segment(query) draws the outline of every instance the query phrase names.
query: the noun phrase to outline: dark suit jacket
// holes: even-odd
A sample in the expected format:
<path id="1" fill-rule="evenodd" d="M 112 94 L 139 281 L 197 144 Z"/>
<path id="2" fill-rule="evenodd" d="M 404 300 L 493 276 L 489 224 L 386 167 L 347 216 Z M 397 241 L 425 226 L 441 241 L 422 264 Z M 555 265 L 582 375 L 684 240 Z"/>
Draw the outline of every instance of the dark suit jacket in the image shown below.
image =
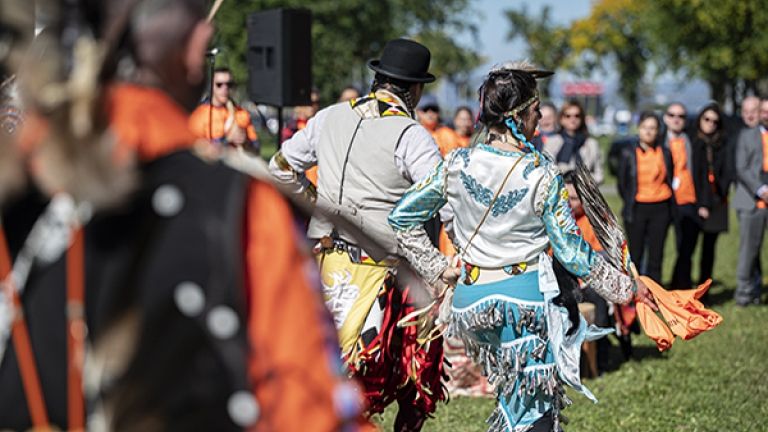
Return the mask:
<path id="1" fill-rule="evenodd" d="M 735 181 L 736 185 L 733 203 L 733 207 L 738 210 L 750 210 L 755 208 L 757 198 L 756 193 L 760 186 L 765 184 L 765 180 L 761 178 L 763 159 L 762 139 L 760 127 L 742 130 L 737 141 L 737 145 L 735 151 Z"/>

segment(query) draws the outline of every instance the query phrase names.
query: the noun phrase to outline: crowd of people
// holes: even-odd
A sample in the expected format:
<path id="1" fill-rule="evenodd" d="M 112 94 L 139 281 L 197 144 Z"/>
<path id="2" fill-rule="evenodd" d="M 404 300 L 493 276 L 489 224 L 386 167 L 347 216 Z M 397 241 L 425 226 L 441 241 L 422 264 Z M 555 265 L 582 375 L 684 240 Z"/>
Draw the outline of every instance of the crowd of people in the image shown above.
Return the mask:
<path id="1" fill-rule="evenodd" d="M 0 405 L 14 410 L 0 410 L 0 429 L 374 431 L 371 416 L 396 403 L 395 431 L 418 431 L 452 394 L 495 396 L 496 405 L 488 420 L 491 431 L 562 431 L 567 386 L 596 402 L 579 375 L 582 344 L 598 338 L 598 364 L 604 364 L 607 346 L 602 336 L 616 331 L 625 344 L 634 303 L 658 311 L 655 298 L 640 273 L 660 282 L 665 232 L 674 223 L 679 252 L 672 284 L 690 289 L 693 247 L 704 237 L 700 278 L 712 276 L 715 240 L 728 226 L 728 188 L 737 183 L 734 200 L 742 226 L 737 304 L 759 303 L 759 252 L 768 217 L 768 100 L 756 117 L 748 98 L 742 111 L 761 120 L 730 140 L 719 107 L 710 104 L 699 113 L 693 133 L 685 134 L 685 106 L 672 103 L 664 113 L 664 124 L 653 112 L 640 115 L 637 142 L 623 149 L 618 178 L 629 245 L 612 246 L 590 223 L 591 209 L 581 204 L 579 191 L 605 182 L 599 141 L 589 135 L 583 107 L 574 100 L 557 107 L 542 100 L 537 86 L 554 73 L 521 61 L 494 66 L 482 80 L 477 108 L 459 107 L 446 125 L 436 98 L 423 92 L 433 81 L 430 48 L 409 39 L 391 39 L 368 65 L 373 77 L 369 93 L 345 87 L 336 103 L 321 109 L 317 90 L 279 134 L 285 141 L 268 163 L 259 157 L 261 143 L 250 114 L 233 101 L 234 77 L 228 68 L 213 69 L 207 99 L 199 102 L 206 84 L 206 50 L 214 31 L 204 0 L 146 0 L 134 3 L 104 2 L 81 16 L 63 13 L 66 25 L 41 33 L 28 51 L 55 46 L 63 52 L 43 69 L 3 57 L 3 76 L 18 74 L 13 80 L 23 112 L 19 130 L 3 128 L 0 164 L 9 168 L 0 189 Z M 590 326 L 578 310 L 581 298 L 596 306 Z M 76 43 L 55 32 L 85 25 Z M 6 33 L 10 51 L 17 50 L 17 32 Z M 70 70 L 67 55 L 78 56 L 78 67 Z M 92 87 L 83 89 L 82 76 L 92 76 Z"/>

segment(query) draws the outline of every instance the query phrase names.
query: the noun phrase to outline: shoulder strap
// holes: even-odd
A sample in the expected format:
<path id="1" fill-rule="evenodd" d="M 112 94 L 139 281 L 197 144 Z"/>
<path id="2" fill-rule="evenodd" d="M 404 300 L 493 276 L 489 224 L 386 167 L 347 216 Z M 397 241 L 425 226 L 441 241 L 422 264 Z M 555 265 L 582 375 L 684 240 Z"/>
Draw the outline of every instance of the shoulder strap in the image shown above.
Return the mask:
<path id="1" fill-rule="evenodd" d="M 515 162 L 511 167 L 504 178 L 501 184 L 494 195 L 487 208 L 485 212 L 468 241 L 466 245 L 463 249 L 461 253 L 462 256 L 468 250 L 472 243 L 472 242 L 478 233 L 480 228 L 486 220 L 492 208 L 502 191 L 505 185 L 512 173 L 516 167 L 524 157 L 526 153 L 523 153 Z"/>

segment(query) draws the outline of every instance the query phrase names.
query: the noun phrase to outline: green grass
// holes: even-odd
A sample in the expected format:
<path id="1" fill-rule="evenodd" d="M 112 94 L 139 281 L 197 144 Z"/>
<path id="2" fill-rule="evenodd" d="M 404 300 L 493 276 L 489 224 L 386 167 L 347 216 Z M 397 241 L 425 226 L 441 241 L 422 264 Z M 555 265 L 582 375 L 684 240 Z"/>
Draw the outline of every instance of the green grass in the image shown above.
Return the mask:
<path id="1" fill-rule="evenodd" d="M 738 308 L 732 300 L 738 256 L 738 226 L 736 218 L 732 213 L 730 230 L 718 240 L 714 277 L 717 282 L 710 292 L 713 309 L 723 315 L 724 321 L 719 327 L 690 341 L 677 340 L 669 352 L 659 353 L 652 342 L 643 335 L 634 335 L 635 358 L 599 378 L 584 381 L 600 401 L 597 405 L 570 391 L 575 404 L 564 412 L 570 420 L 567 431 L 693 432 L 702 431 L 768 431 L 768 306 Z M 486 431 L 485 420 L 494 407 L 494 401 L 489 399 L 457 398 L 439 406 L 434 418 L 427 421 L 423 431 Z M 670 229 L 665 253 L 664 276 L 670 278 L 675 257 L 674 235 Z M 391 407 L 377 420 L 384 430 L 391 430 L 396 407 Z M 768 269 L 768 247 L 764 244 L 762 269 Z M 608 196 L 609 202 L 616 212 L 620 203 L 616 196 Z M 700 252 L 698 248 L 693 259 L 696 264 Z"/>

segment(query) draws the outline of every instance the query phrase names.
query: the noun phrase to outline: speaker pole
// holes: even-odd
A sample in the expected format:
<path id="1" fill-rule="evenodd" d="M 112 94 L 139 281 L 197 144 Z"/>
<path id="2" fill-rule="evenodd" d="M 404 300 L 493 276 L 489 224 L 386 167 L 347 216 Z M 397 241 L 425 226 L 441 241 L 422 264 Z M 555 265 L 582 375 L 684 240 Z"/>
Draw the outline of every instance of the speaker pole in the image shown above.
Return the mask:
<path id="1" fill-rule="evenodd" d="M 278 123 L 277 142 L 277 149 L 279 150 L 281 149 L 282 141 L 283 119 L 283 107 L 278 105 L 277 110 Z"/>
<path id="2" fill-rule="evenodd" d="M 213 135 L 213 124 L 212 126 L 213 118 L 213 113 L 214 105 L 213 107 L 214 87 L 214 75 L 216 56 L 218 52 L 217 48 L 206 52 L 209 65 L 209 78 L 210 82 L 209 93 L 209 122 L 208 126 L 209 138 L 211 144 L 215 143 L 214 142 Z"/>

